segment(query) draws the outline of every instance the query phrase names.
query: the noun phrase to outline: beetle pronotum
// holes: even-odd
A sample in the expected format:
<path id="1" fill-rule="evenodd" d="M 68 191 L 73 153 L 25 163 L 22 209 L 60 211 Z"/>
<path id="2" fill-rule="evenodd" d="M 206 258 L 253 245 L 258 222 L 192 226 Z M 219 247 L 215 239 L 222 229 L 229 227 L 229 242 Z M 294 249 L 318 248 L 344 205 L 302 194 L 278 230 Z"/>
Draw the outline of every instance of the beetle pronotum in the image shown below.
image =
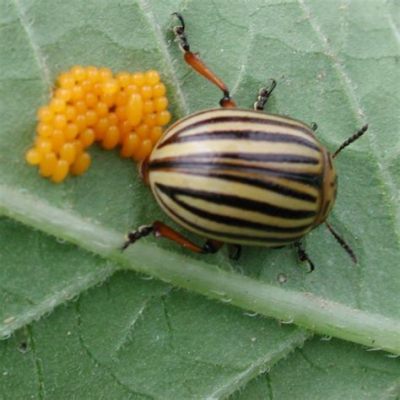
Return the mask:
<path id="1" fill-rule="evenodd" d="M 240 253 L 240 245 L 279 247 L 293 243 L 297 249 L 300 260 L 308 262 L 312 271 L 314 266 L 301 245 L 301 238 L 312 229 L 324 222 L 332 234 L 356 263 L 356 258 L 352 250 L 326 220 L 336 198 L 337 186 L 337 175 L 332 161 L 341 150 L 360 137 L 367 129 L 367 124 L 342 144 L 332 155 L 316 138 L 312 129 L 302 122 L 283 116 L 261 113 L 276 83 L 273 79 L 270 86 L 260 90 L 253 110 L 238 109 L 225 83 L 210 70 L 195 53 L 191 52 L 185 32 L 184 20 L 180 14 L 175 13 L 180 22 L 174 29 L 175 36 L 184 54 L 185 61 L 201 75 L 217 86 L 223 93 L 219 108 L 197 112 L 179 120 L 168 128 L 153 150 L 149 158 L 143 162 L 141 169 L 143 178 L 149 185 L 159 205 L 179 225 L 208 239 L 203 246 L 198 246 L 160 221 L 145 225 L 129 233 L 124 248 L 152 232 L 157 237 L 166 237 L 195 252 L 202 253 L 215 253 L 225 242 L 231 245 L 237 258 Z"/>

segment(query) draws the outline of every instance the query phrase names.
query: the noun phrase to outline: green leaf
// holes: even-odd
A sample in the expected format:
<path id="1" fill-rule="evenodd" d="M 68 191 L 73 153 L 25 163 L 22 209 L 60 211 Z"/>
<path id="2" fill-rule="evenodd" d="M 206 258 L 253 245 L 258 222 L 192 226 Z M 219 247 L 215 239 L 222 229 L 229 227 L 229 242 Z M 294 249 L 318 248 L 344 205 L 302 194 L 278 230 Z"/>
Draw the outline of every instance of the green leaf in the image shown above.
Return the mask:
<path id="1" fill-rule="evenodd" d="M 5 216 L 0 222 L 0 335 L 16 334 L 1 344 L 2 394 L 3 398 L 60 398 L 79 390 L 83 398 L 131 398 L 220 398 L 227 396 L 303 344 L 312 332 L 333 336 L 400 354 L 400 312 L 396 298 L 400 288 L 399 251 L 399 198 L 400 168 L 398 152 L 400 73 L 399 67 L 399 10 L 395 2 L 354 1 L 349 3 L 308 1 L 228 2 L 127 1 L 115 3 L 104 1 L 1 1 L 0 23 L 0 161 L 0 213 Z M 115 153 L 93 149 L 93 164 L 87 174 L 56 186 L 44 180 L 24 162 L 24 153 L 34 137 L 36 109 L 48 100 L 55 76 L 75 64 L 109 66 L 115 71 L 157 68 L 168 85 L 171 108 L 176 118 L 198 109 L 217 106 L 220 92 L 188 69 L 185 64 L 171 32 L 173 10 L 184 13 L 191 46 L 225 80 L 240 106 L 251 107 L 258 89 L 272 76 L 279 84 L 268 104 L 268 111 L 319 123 L 318 136 L 332 151 L 366 121 L 370 131 L 336 160 L 340 179 L 339 195 L 331 220 L 355 250 L 360 261 L 355 267 L 323 226 L 309 234 L 306 247 L 317 268 L 311 275 L 298 265 L 293 249 L 246 249 L 240 262 L 231 263 L 225 253 L 203 257 L 193 256 L 169 243 L 147 238 L 123 254 L 118 250 L 128 229 L 159 219 L 166 221 L 147 188 L 143 186 L 130 162 L 119 159 Z M 392 369 L 393 361 L 379 354 L 370 358 L 388 372 L 377 387 L 383 399 L 387 389 L 399 393 Z M 362 366 L 366 352 L 350 345 L 338 361 L 338 369 L 352 358 Z M 306 346 L 327 359 L 343 345 L 323 346 L 316 340 Z M 234 307 L 171 288 L 176 286 L 230 303 L 249 311 L 247 315 Z M 121 268 L 135 270 L 167 282 L 146 281 L 133 272 L 115 273 Z M 299 325 L 299 329 L 259 317 L 249 317 L 255 312 Z M 113 275 L 107 283 L 84 294 L 74 303 L 67 302 Z M 285 370 L 276 368 L 275 380 L 284 380 Z M 29 325 L 65 302 L 49 317 Z M 312 389 L 305 386 L 304 398 L 313 398 Z M 298 351 L 289 361 L 297 362 Z"/>
<path id="2" fill-rule="evenodd" d="M 281 362 L 272 369 L 269 374 L 262 375 L 247 385 L 245 389 L 232 396 L 232 400 L 275 399 L 285 400 L 295 398 L 300 400 L 313 399 L 320 399 L 335 400 L 339 398 L 374 400 L 385 400 L 398 398 L 400 387 L 399 371 L 400 365 L 397 359 L 384 359 L 378 352 L 366 352 L 349 343 L 333 340 L 329 342 L 314 338 L 301 349 L 297 350 L 291 357 Z"/>

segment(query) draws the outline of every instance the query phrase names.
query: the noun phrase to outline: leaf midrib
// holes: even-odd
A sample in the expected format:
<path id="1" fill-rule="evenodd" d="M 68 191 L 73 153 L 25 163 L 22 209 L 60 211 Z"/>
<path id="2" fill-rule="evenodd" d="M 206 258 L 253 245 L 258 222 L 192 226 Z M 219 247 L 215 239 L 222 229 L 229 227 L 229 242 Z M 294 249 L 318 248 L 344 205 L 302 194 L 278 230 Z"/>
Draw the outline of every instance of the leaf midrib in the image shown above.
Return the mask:
<path id="1" fill-rule="evenodd" d="M 127 251 L 121 252 L 120 247 L 124 240 L 123 234 L 84 219 L 79 215 L 53 206 L 40 199 L 28 194 L 22 194 L 16 189 L 0 184 L 0 213 L 58 237 L 76 244 L 89 251 L 108 259 L 117 265 L 150 275 L 177 286 L 268 316 L 293 323 L 321 334 L 340 338 L 368 346 L 382 349 L 400 355 L 400 321 L 356 309 L 320 298 L 310 293 L 291 291 L 252 279 L 236 273 L 223 271 L 202 261 L 191 259 L 181 254 L 159 248 L 155 251 L 154 246 L 146 242 L 138 242 Z"/>

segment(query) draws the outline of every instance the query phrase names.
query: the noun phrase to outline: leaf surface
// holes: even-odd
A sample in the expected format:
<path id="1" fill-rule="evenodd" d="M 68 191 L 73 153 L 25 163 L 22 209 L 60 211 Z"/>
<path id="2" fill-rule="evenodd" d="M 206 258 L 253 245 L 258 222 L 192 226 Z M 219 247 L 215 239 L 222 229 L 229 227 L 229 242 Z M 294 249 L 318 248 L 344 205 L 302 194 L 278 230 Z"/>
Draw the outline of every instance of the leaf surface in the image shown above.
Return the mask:
<path id="1" fill-rule="evenodd" d="M 77 385 L 90 399 L 90 382 L 102 382 L 109 398 L 159 398 L 222 397 L 231 393 L 293 351 L 311 335 L 301 328 L 400 353 L 400 314 L 397 296 L 400 288 L 399 251 L 399 129 L 400 125 L 399 10 L 395 3 L 318 1 L 224 2 L 120 2 L 2 1 L 0 21 L 0 165 L 0 212 L 4 215 L 0 227 L 0 333 L 4 338 L 20 328 L 13 337 L 2 343 L 4 394 L 54 398 Z M 224 253 L 202 258 L 188 254 L 174 245 L 148 238 L 123 255 L 117 250 L 127 230 L 156 219 L 168 221 L 157 206 L 148 189 L 142 185 L 131 163 L 94 147 L 92 168 L 83 176 L 56 186 L 38 177 L 37 172 L 25 164 L 24 155 L 34 136 L 36 109 L 48 100 L 55 76 L 75 64 L 107 66 L 116 71 L 158 68 L 166 81 L 175 118 L 203 108 L 216 106 L 221 93 L 187 68 L 171 35 L 171 11 L 184 13 L 191 45 L 226 82 L 240 106 L 250 107 L 259 88 L 273 76 L 279 84 L 268 104 L 268 111 L 318 123 L 318 136 L 332 151 L 366 121 L 370 127 L 366 136 L 340 155 L 336 163 L 340 179 L 339 197 L 330 221 L 350 243 L 361 262 L 353 267 L 345 254 L 322 226 L 307 236 L 307 250 L 317 267 L 311 275 L 298 265 L 293 249 L 246 249 L 240 261 L 232 264 Z M 235 305 L 300 326 L 278 326 L 274 321 L 243 315 L 243 311 L 175 289 L 177 285 Z M 52 316 L 28 325 L 113 275 L 109 283 L 85 293 L 78 301 L 56 310 Z M 165 283 L 143 280 L 141 274 L 116 272 L 123 267 L 161 278 Z M 329 356 L 333 347 L 310 342 L 307 346 Z M 361 348 L 350 346 L 347 356 L 363 363 Z M 399 389 L 389 377 L 382 380 L 382 391 Z M 12 385 L 24 371 L 30 371 L 23 386 Z M 380 354 L 378 362 L 393 364 Z M 21 392 L 6 391 L 7 386 Z"/>

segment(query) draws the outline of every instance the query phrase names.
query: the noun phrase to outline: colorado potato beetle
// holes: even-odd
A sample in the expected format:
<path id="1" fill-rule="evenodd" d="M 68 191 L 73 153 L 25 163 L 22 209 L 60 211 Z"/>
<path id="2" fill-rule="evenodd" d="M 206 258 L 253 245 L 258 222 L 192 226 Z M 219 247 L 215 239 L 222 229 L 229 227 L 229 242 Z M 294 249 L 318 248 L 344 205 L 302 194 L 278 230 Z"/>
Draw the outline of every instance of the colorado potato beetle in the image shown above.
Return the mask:
<path id="1" fill-rule="evenodd" d="M 182 16 L 175 12 L 180 24 L 173 29 L 187 64 L 219 88 L 223 93 L 219 108 L 197 112 L 179 120 L 166 130 L 147 159 L 142 163 L 141 170 L 145 182 L 150 185 L 151 190 L 161 208 L 179 225 L 208 239 L 203 246 L 197 245 L 160 221 L 140 227 L 129 234 L 123 248 L 152 233 L 157 237 L 166 237 L 195 252 L 202 253 L 215 253 L 224 243 L 231 244 L 233 257 L 239 257 L 241 245 L 280 247 L 291 243 L 295 245 L 300 260 L 308 262 L 311 270 L 315 267 L 300 243 L 303 236 L 321 223 L 325 223 L 331 233 L 356 263 L 356 255 L 326 220 L 334 204 L 337 191 L 337 177 L 333 161 L 340 151 L 366 132 L 367 124 L 348 139 L 332 154 L 318 141 L 314 134 L 316 128 L 294 119 L 262 112 L 276 84 L 272 79 L 270 86 L 260 89 L 253 111 L 237 108 L 225 83 L 208 68 L 196 53 L 191 52 L 185 32 L 185 24 Z"/>

